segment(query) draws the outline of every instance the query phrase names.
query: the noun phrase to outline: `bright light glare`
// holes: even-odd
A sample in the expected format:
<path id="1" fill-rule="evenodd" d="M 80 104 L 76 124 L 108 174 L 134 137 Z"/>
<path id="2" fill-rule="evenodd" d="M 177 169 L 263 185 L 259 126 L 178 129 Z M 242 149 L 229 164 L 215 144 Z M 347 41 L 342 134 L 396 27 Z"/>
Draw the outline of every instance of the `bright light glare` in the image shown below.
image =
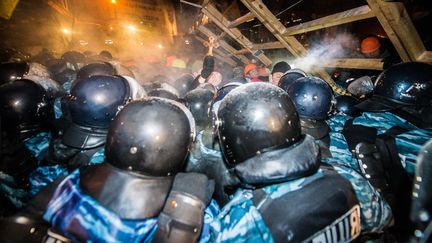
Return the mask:
<path id="1" fill-rule="evenodd" d="M 63 28 L 62 31 L 63 33 L 68 35 L 69 34 L 72 32 L 68 29 L 67 28 Z"/>
<path id="2" fill-rule="evenodd" d="M 116 4 L 117 2 L 117 0 L 111 0 L 112 5 L 113 4 Z"/>
<path id="3" fill-rule="evenodd" d="M 163 46 L 162 44 L 158 44 L 157 46 L 160 50 L 161 48 L 162 50 Z"/>
<path id="4" fill-rule="evenodd" d="M 137 30 L 135 26 L 131 25 L 128 25 L 127 27 L 130 31 L 135 32 Z"/>

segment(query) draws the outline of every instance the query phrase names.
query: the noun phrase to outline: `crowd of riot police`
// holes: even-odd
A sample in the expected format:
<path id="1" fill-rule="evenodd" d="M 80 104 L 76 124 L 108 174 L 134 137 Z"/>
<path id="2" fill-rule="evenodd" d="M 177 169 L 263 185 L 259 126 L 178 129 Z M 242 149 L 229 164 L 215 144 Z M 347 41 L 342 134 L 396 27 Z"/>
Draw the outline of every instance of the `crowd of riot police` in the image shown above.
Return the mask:
<path id="1" fill-rule="evenodd" d="M 282 62 L 275 65 L 269 82 L 255 82 L 243 68 L 235 68 L 231 79 L 208 82 L 214 71 L 214 59 L 210 55 L 205 57 L 201 74 L 195 75 L 177 70 L 173 80 L 161 75 L 148 80 L 140 80 L 142 70 L 125 67 L 105 51 L 91 58 L 79 52 L 70 51 L 57 58 L 48 55 L 40 55 L 26 61 L 7 60 L 0 64 L 0 238 L 2 242 L 194 242 L 347 242 L 352 240 L 382 242 L 429 241 L 431 232 L 432 194 L 431 187 L 432 111 L 432 66 L 424 63 L 410 62 L 391 65 L 373 80 L 367 76 L 351 80 L 348 86 L 349 95 L 337 95 L 324 80 Z"/>

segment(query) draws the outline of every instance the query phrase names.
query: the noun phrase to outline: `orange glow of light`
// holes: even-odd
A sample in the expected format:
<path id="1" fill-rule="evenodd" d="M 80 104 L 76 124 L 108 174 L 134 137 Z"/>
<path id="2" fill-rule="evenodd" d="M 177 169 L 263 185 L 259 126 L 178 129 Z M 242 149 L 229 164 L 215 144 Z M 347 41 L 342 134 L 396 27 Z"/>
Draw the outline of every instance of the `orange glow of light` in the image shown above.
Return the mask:
<path id="1" fill-rule="evenodd" d="M 113 4 L 117 4 L 117 0 L 111 0 L 112 5 Z"/>
<path id="2" fill-rule="evenodd" d="M 134 25 L 129 25 L 128 24 L 127 29 L 133 32 L 136 32 L 137 29 L 136 28 Z"/>
<path id="3" fill-rule="evenodd" d="M 69 35 L 71 33 L 70 29 L 64 28 L 61 30 L 64 34 Z"/>

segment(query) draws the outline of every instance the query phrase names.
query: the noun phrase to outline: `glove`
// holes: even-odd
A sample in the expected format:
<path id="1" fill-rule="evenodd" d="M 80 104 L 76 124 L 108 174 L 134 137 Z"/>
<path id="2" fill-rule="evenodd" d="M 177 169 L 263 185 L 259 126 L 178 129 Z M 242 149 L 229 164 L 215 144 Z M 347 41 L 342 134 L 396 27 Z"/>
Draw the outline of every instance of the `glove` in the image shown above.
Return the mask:
<path id="1" fill-rule="evenodd" d="M 215 60 L 213 56 L 206 56 L 204 59 L 203 63 L 203 67 L 201 73 L 201 77 L 204 77 L 202 78 L 207 79 L 213 71 L 215 66 Z"/>
<path id="2" fill-rule="evenodd" d="M 377 129 L 360 125 L 353 125 L 353 121 L 351 120 L 346 122 L 342 132 L 347 142 L 350 151 L 355 151 L 355 149 L 356 145 L 362 142 L 373 144 L 375 144 L 376 139 Z"/>

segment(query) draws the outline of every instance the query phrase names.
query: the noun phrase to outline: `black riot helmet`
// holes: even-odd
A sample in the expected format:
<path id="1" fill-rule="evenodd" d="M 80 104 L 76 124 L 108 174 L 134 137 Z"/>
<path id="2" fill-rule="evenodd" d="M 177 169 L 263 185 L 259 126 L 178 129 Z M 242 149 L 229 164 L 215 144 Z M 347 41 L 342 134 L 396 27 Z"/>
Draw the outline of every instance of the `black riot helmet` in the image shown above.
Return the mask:
<path id="1" fill-rule="evenodd" d="M 290 84 L 296 80 L 303 77 L 305 77 L 308 75 L 303 71 L 299 69 L 295 68 L 293 69 L 291 69 L 284 73 L 284 74 L 281 78 L 278 84 L 278 88 L 279 87 L 286 91 Z"/>
<path id="2" fill-rule="evenodd" d="M 317 120 L 325 120 L 330 111 L 331 111 L 334 100 L 333 92 L 327 83 L 323 80 L 317 77 L 311 77 L 307 77 L 301 78 L 295 81 L 288 87 L 287 92 L 293 101 L 295 105 L 300 118 L 303 118 Z"/>
<path id="3" fill-rule="evenodd" d="M 103 62 L 105 63 L 91 63 L 86 65 L 79 70 L 76 77 L 77 81 L 93 76 L 99 75 L 108 76 L 116 75 L 117 74 L 115 68 L 109 63 Z"/>
<path id="4" fill-rule="evenodd" d="M 37 133 L 42 127 L 47 122 L 52 118 L 52 107 L 51 107 L 43 87 L 32 81 L 27 79 L 21 79 L 14 82 L 5 84 L 0 87 L 0 109 L 2 129 L 4 128 L 8 131 L 14 132 L 19 134 L 21 138 L 29 137 Z"/>
<path id="5" fill-rule="evenodd" d="M 162 88 L 158 88 L 151 90 L 148 94 L 148 96 L 159 97 L 173 100 L 177 100 L 180 98 L 177 95 L 169 90 Z"/>
<path id="6" fill-rule="evenodd" d="M 210 90 L 202 88 L 197 88 L 187 93 L 184 98 L 185 104 L 191 112 L 195 120 L 197 126 L 204 127 L 210 125 L 210 118 L 208 113 L 212 100 L 214 94 Z"/>
<path id="7" fill-rule="evenodd" d="M 186 94 L 188 92 L 198 87 L 199 83 L 191 74 L 184 74 L 174 81 L 172 86 L 178 91 L 180 98 L 183 98 Z"/>
<path id="8" fill-rule="evenodd" d="M 0 85 L 3 84 L 13 81 L 17 79 L 21 79 L 24 75 L 28 73 L 30 68 L 27 62 L 9 62 L 8 63 L 4 63 L 0 64 Z"/>
<path id="9" fill-rule="evenodd" d="M 335 98 L 336 103 L 335 104 L 335 112 L 340 114 L 344 114 L 348 115 L 352 117 L 355 117 L 360 115 L 360 111 L 355 107 L 358 103 L 359 105 L 359 100 L 352 96 L 348 96 L 342 95 Z"/>
<path id="10" fill-rule="evenodd" d="M 217 92 L 217 89 L 213 84 L 209 83 L 205 82 L 207 83 L 203 83 L 198 86 L 198 88 L 206 89 L 210 91 L 214 94 Z"/>
<path id="11" fill-rule="evenodd" d="M 77 51 L 68 51 L 62 54 L 61 59 L 65 60 L 66 62 L 75 63 L 73 64 L 80 63 L 84 63 L 86 58 L 85 55 Z"/>
<path id="12" fill-rule="evenodd" d="M 403 106 L 411 106 L 415 107 L 430 106 L 432 93 L 432 65 L 418 62 L 407 62 L 394 65 L 381 73 L 376 80 L 373 96 L 367 100 L 358 105 L 360 109 L 368 111 L 391 111 Z"/>
<path id="13" fill-rule="evenodd" d="M 99 54 L 99 56 L 107 60 L 112 60 L 113 58 L 112 54 L 108 51 L 106 50 L 102 50 Z"/>
<path id="14" fill-rule="evenodd" d="M 72 122 L 78 125 L 86 127 L 103 128 L 107 128 L 116 114 L 130 99 L 130 89 L 127 80 L 119 76 L 93 76 L 82 80 L 72 87 L 68 103 L 68 107 L 71 115 Z"/>
<path id="15" fill-rule="evenodd" d="M 195 135 L 194 121 L 191 114 L 187 108 L 180 103 L 167 99 L 155 97 L 151 97 L 138 101 L 131 102 L 121 110 L 112 123 L 109 128 L 105 150 L 106 161 L 115 167 L 139 173 L 150 176 L 167 176 L 174 175 L 182 169 L 190 146 Z"/>
<path id="16" fill-rule="evenodd" d="M 213 116 L 217 115 L 217 111 L 219 107 L 221 102 L 228 93 L 229 93 L 236 88 L 242 85 L 242 83 L 234 82 L 233 82 L 225 85 L 219 89 L 217 91 L 212 100 L 210 108 L 210 112 L 211 112 Z"/>
<path id="17" fill-rule="evenodd" d="M 249 83 L 241 86 L 232 91 L 223 99 L 218 111 L 218 134 L 221 147 L 228 164 L 233 165 L 240 163 L 258 154 L 268 151 L 288 146 L 296 142 L 301 139 L 301 131 L 299 119 L 293 103 L 286 92 L 279 88 L 269 83 Z"/>

